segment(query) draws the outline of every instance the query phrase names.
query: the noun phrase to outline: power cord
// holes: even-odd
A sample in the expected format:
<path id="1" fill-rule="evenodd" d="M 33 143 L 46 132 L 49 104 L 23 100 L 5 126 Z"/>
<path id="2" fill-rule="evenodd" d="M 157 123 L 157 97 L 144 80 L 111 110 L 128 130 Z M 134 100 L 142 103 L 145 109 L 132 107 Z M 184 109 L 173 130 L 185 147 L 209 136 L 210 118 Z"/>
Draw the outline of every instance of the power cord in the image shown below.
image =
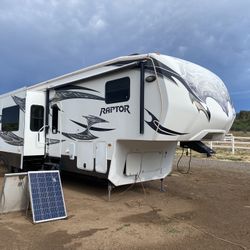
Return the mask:
<path id="1" fill-rule="evenodd" d="M 182 153 L 177 162 L 177 171 L 181 173 L 182 174 L 189 174 L 191 169 L 192 152 L 192 150 L 190 150 L 189 157 L 188 167 L 186 171 L 182 170 L 179 165 L 182 158 L 184 154 L 184 146 L 182 149 Z M 188 155 L 188 150 L 187 148 L 186 155 Z"/>

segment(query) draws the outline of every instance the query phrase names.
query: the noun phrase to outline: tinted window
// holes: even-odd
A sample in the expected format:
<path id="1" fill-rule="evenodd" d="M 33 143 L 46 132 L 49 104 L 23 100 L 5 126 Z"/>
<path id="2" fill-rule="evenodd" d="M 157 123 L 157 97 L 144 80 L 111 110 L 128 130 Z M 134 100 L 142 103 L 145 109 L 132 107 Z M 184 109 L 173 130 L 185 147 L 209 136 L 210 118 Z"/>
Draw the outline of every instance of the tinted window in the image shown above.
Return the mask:
<path id="1" fill-rule="evenodd" d="M 31 131 L 39 131 L 44 125 L 44 107 L 39 105 L 32 105 L 31 108 L 31 112 L 30 127 Z"/>
<path id="2" fill-rule="evenodd" d="M 11 106 L 13 107 L 4 108 L 2 111 L 2 131 L 18 131 L 19 129 L 19 106 Z"/>
<path id="3" fill-rule="evenodd" d="M 106 82 L 105 89 L 105 101 L 108 105 L 110 103 L 123 102 L 128 101 L 130 97 L 130 79 L 129 77 L 126 77 L 122 78 Z"/>

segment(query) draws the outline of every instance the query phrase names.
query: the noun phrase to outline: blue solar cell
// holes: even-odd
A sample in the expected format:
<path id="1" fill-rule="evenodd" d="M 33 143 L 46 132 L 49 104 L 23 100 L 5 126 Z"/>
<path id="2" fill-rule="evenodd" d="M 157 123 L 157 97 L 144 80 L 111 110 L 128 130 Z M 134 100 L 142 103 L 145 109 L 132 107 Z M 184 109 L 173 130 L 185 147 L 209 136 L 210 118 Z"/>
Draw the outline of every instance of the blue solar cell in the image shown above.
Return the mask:
<path id="1" fill-rule="evenodd" d="M 31 171 L 33 172 L 28 172 L 29 186 L 31 201 L 33 217 L 33 221 L 37 223 L 40 222 L 65 218 L 67 217 L 65 205 L 61 183 L 59 171 L 41 171 L 37 172 Z"/>

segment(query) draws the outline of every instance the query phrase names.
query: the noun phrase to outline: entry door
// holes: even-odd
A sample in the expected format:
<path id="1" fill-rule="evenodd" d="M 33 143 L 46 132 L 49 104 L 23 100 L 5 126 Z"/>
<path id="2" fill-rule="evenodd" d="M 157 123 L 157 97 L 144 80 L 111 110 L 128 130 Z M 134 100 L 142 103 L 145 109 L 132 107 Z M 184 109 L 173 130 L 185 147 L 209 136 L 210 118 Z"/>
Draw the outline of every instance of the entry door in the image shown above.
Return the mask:
<path id="1" fill-rule="evenodd" d="M 41 91 L 27 91 L 26 97 L 25 118 L 24 142 L 24 156 L 31 156 L 40 155 L 40 156 L 45 154 L 45 105 L 46 93 Z"/>

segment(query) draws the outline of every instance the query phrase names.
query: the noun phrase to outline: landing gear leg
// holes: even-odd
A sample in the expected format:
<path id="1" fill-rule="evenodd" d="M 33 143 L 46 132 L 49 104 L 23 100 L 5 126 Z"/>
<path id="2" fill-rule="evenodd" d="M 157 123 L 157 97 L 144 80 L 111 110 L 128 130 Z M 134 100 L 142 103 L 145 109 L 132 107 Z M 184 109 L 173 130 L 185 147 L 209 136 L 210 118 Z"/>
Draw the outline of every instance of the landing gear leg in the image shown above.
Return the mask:
<path id="1" fill-rule="evenodd" d="M 113 188 L 112 184 L 109 182 L 108 185 L 108 201 L 112 200 L 111 199 L 111 192 Z"/>
<path id="2" fill-rule="evenodd" d="M 164 182 L 163 184 L 164 179 L 161 179 L 161 185 L 160 192 L 165 192 L 166 191 L 164 187 Z"/>

